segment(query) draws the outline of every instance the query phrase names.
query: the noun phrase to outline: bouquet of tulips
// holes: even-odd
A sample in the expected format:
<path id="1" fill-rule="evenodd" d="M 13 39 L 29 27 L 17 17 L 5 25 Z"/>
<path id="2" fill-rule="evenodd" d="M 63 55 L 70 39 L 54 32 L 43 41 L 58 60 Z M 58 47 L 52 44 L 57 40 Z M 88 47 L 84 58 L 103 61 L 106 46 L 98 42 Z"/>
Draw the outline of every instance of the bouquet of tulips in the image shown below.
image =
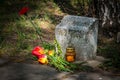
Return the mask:
<path id="1" fill-rule="evenodd" d="M 32 55 L 36 56 L 38 60 L 39 63 L 42 64 L 47 64 L 51 66 L 53 66 L 59 70 L 62 71 L 72 71 L 70 69 L 71 63 L 68 62 L 61 56 L 62 52 L 59 45 L 55 39 L 55 45 L 57 46 L 52 46 L 52 49 L 50 44 L 45 44 L 44 47 L 36 46 L 32 51 Z M 74 66 L 73 64 L 72 66 Z"/>
<path id="2" fill-rule="evenodd" d="M 36 56 L 38 60 L 39 63 L 44 64 L 48 64 L 48 56 L 53 56 L 54 54 L 54 50 L 49 50 L 42 48 L 44 47 L 36 46 L 32 51 L 32 55 Z"/>
<path id="3" fill-rule="evenodd" d="M 43 42 L 42 37 L 40 34 L 41 33 L 41 29 L 39 29 L 37 25 L 31 20 L 31 17 L 30 19 L 28 18 L 25 19 L 29 19 L 30 23 L 32 24 L 36 31 L 36 32 L 39 36 L 42 43 L 43 43 L 42 46 L 36 46 L 32 51 L 32 55 L 36 56 L 37 59 L 40 64 L 49 64 L 50 66 L 54 66 L 56 68 L 61 71 L 73 71 L 73 70 L 78 68 L 81 64 L 80 65 L 72 63 L 67 62 L 62 56 L 62 54 L 61 56 L 62 52 L 60 46 L 57 41 L 58 40 L 55 40 L 54 45 L 52 45 L 46 42 Z M 19 15 L 22 17 L 27 17 L 27 12 L 30 10 L 29 7 L 24 7 L 19 11 Z M 22 16 L 23 15 L 25 16 Z"/>

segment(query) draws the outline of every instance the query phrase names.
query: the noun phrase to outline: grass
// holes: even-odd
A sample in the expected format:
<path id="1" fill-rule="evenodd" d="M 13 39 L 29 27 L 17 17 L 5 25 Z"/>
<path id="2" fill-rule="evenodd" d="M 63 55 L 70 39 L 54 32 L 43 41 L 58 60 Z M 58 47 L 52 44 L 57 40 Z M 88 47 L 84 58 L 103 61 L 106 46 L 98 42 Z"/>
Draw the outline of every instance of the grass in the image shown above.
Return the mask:
<path id="1" fill-rule="evenodd" d="M 59 15 L 61 18 L 64 14 L 54 2 L 53 4 L 52 1 L 48 1 L 42 0 L 35 2 L 31 0 L 31 1 L 26 0 L 22 1 L 18 0 L 13 2 L 12 0 L 5 0 L 7 1 L 3 1 L 3 3 L 0 8 L 1 9 L 0 14 L 1 12 L 2 16 L 0 16 L 0 25 L 1 29 L 0 30 L 0 54 L 2 57 L 19 56 L 26 56 L 32 53 L 31 52 L 31 51 L 35 46 L 40 45 L 41 45 L 41 42 L 38 35 L 35 30 L 31 23 L 26 19 L 24 17 L 20 18 L 20 15 L 19 17 L 18 13 L 20 9 L 21 8 L 27 5 L 30 9 L 28 16 L 28 17 L 32 17 L 34 19 L 33 22 L 34 22 L 38 25 L 38 29 L 39 27 L 41 28 L 43 40 L 47 41 L 52 43 L 54 38 L 54 31 L 55 27 L 58 22 Z M 37 18 L 36 16 L 37 14 Z"/>

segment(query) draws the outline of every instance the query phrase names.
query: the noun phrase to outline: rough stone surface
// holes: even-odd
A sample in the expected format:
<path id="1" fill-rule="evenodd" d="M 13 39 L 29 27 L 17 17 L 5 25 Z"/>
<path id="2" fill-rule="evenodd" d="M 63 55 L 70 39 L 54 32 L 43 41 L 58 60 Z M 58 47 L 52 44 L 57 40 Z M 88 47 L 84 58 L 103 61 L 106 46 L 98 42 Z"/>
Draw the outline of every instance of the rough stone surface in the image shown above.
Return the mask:
<path id="1" fill-rule="evenodd" d="M 7 60 L 1 59 L 0 59 L 0 64 L 4 64 L 10 61 Z"/>
<path id="2" fill-rule="evenodd" d="M 96 56 L 96 59 L 94 60 L 88 60 L 86 64 L 84 65 L 87 65 L 93 68 L 96 68 L 106 60 L 104 57 L 100 56 Z"/>
<path id="3" fill-rule="evenodd" d="M 66 16 L 62 19 L 60 24 L 57 25 L 55 31 L 55 35 L 57 40 L 61 46 L 63 53 L 63 57 L 66 51 L 67 46 L 69 46 L 69 44 L 72 44 L 73 47 L 75 47 L 76 54 L 77 54 L 76 56 L 77 60 L 85 60 L 94 59 L 96 56 L 97 42 L 98 26 L 98 22 L 96 18 L 83 17 L 79 16 L 74 16 L 68 15 Z"/>
<path id="4" fill-rule="evenodd" d="M 55 78 L 55 75 L 58 73 L 55 69 L 48 66 L 42 65 L 29 64 L 19 63 L 10 63 L 10 64 L 2 66 L 1 68 L 0 66 L 0 80 L 55 80 L 52 78 Z"/>
<path id="5" fill-rule="evenodd" d="M 68 72 L 59 72 L 53 68 L 46 65 L 35 64 L 19 63 L 10 63 L 6 64 L 2 63 L 2 65 L 0 62 L 1 67 L 0 65 L 0 80 L 120 80 L 120 77 L 119 76 L 115 76 L 113 75 L 112 77 L 111 73 L 101 72 L 76 72 L 72 73 Z"/>

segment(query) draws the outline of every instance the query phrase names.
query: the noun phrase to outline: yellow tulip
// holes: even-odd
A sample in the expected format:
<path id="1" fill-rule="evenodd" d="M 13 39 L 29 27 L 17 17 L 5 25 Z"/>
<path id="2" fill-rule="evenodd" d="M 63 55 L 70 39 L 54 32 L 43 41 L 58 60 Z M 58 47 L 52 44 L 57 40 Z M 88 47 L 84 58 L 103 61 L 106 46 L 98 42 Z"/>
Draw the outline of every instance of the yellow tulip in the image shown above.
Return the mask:
<path id="1" fill-rule="evenodd" d="M 54 54 L 54 50 L 49 50 L 48 53 L 48 55 L 52 56 Z"/>

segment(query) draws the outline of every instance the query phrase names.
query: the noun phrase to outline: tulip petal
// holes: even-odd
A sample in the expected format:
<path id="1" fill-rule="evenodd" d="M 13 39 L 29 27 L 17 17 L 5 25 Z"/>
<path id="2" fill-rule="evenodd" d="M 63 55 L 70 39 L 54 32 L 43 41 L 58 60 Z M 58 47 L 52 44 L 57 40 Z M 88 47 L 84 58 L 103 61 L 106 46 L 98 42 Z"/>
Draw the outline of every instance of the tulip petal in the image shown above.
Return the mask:
<path id="1" fill-rule="evenodd" d="M 41 54 L 43 55 L 39 56 L 38 62 L 42 64 L 47 64 L 48 63 L 47 56 L 45 54 Z"/>
<path id="2" fill-rule="evenodd" d="M 29 8 L 28 7 L 24 7 L 19 11 L 19 15 L 21 15 L 26 14 L 29 10 Z"/>

